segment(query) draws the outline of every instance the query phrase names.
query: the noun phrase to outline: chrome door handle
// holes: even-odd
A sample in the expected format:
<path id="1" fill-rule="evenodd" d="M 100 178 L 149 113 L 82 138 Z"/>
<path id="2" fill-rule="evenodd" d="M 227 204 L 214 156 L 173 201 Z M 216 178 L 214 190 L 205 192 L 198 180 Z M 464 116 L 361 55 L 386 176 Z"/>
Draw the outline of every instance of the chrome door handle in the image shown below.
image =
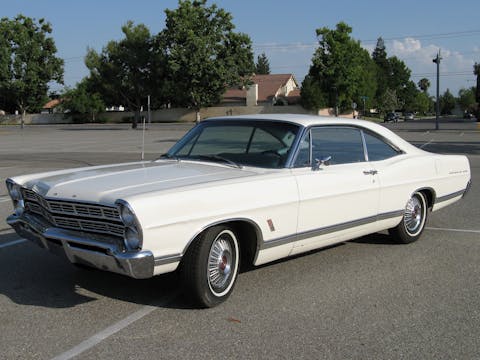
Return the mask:
<path id="1" fill-rule="evenodd" d="M 370 170 L 368 171 L 364 171 L 362 172 L 366 175 L 375 175 L 379 172 L 376 170 Z"/>

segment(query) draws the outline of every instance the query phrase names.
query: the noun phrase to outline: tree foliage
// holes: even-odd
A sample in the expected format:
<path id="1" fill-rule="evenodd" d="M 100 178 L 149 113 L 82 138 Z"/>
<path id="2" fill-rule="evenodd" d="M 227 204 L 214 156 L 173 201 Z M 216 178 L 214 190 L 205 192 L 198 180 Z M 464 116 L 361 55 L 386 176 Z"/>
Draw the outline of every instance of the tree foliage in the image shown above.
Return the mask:
<path id="1" fill-rule="evenodd" d="M 453 110 L 455 107 L 456 102 L 455 98 L 448 88 L 447 89 L 443 95 L 441 95 L 439 100 L 440 102 L 440 111 L 442 115 L 451 115 Z"/>
<path id="2" fill-rule="evenodd" d="M 390 71 L 390 67 L 389 62 L 387 58 L 387 54 L 385 44 L 383 39 L 380 36 L 377 41 L 376 47 L 372 53 L 372 58 L 376 66 L 376 73 L 377 85 L 376 98 L 380 99 L 385 92 L 389 86 L 388 85 L 388 78 Z"/>
<path id="3" fill-rule="evenodd" d="M 351 38 L 352 28 L 340 21 L 335 30 L 331 30 L 325 27 L 316 30 L 319 41 L 319 46 L 314 54 L 308 76 L 308 83 L 304 81 L 303 85 L 319 87 L 317 91 L 303 92 L 302 99 L 304 103 L 311 103 L 320 104 L 325 98 L 329 106 L 333 107 L 338 105 L 341 110 L 351 109 L 352 102 L 360 103 L 362 95 L 374 99 L 377 83 L 374 64 L 368 52 L 360 46 L 359 42 Z M 319 99 L 308 99 L 304 96 L 315 96 Z"/>
<path id="4" fill-rule="evenodd" d="M 387 88 L 380 98 L 378 100 L 378 104 L 377 108 L 381 113 L 394 112 L 395 110 L 400 108 L 400 101 L 397 94 L 395 90 L 388 88 Z"/>
<path id="5" fill-rule="evenodd" d="M 421 91 L 416 94 L 415 103 L 414 107 L 412 109 L 420 113 L 421 114 L 426 115 L 428 112 L 433 111 L 433 102 L 431 98 L 425 92 Z"/>
<path id="6" fill-rule="evenodd" d="M 169 81 L 175 85 L 170 88 L 172 92 L 172 101 L 174 105 L 192 108 L 197 111 L 197 120 L 199 120 L 199 110 L 203 107 L 219 103 L 228 86 L 238 85 L 243 79 L 247 79 L 254 72 L 254 64 L 250 38 L 246 34 L 235 32 L 231 14 L 215 5 L 207 6 L 205 0 L 180 0 L 178 8 L 174 10 L 165 10 L 166 16 L 166 27 L 160 35 L 163 40 L 168 57 Z"/>
<path id="7" fill-rule="evenodd" d="M 320 86 L 312 76 L 307 75 L 304 80 L 300 91 L 301 93 L 301 102 L 303 107 L 309 110 L 317 111 L 328 106 L 328 95 L 322 92 Z"/>
<path id="8" fill-rule="evenodd" d="M 125 105 L 135 113 L 133 127 L 135 127 L 139 119 L 141 107 L 146 103 L 147 96 L 159 90 L 159 77 L 153 75 L 166 70 L 162 65 L 161 53 L 154 51 L 153 46 L 153 39 L 148 28 L 144 24 L 135 25 L 130 21 L 122 27 L 124 38 L 119 41 L 110 41 L 99 53 L 89 48 L 85 62 L 90 71 L 90 82 L 93 83 L 107 105 Z"/>
<path id="9" fill-rule="evenodd" d="M 476 97 L 475 99 L 476 91 L 476 87 L 472 87 L 468 89 L 463 88 L 459 90 L 458 95 L 458 103 L 460 107 L 463 111 L 473 111 L 476 107 Z"/>
<path id="10" fill-rule="evenodd" d="M 473 72 L 475 76 L 476 74 L 476 102 L 480 104 L 480 64 L 476 63 L 474 65 L 474 70 Z"/>
<path id="11" fill-rule="evenodd" d="M 427 93 L 430 86 L 431 85 L 429 80 L 427 78 L 423 78 L 419 80 L 418 85 L 419 89 L 425 93 Z"/>
<path id="12" fill-rule="evenodd" d="M 263 53 L 257 57 L 256 69 L 255 73 L 263 75 L 270 74 L 270 66 L 269 61 L 265 53 Z"/>
<path id="13" fill-rule="evenodd" d="M 53 81 L 63 84 L 63 60 L 55 56 L 57 51 L 54 41 L 49 35 L 52 31 L 51 25 L 43 19 L 36 20 L 22 15 L 19 15 L 12 20 L 5 18 L 0 19 L 0 106 L 11 112 L 19 109 L 23 116 L 27 111 L 38 111 L 48 99 L 47 95 L 49 83 Z"/>
<path id="14" fill-rule="evenodd" d="M 87 78 L 78 83 L 76 87 L 72 89 L 66 89 L 61 96 L 63 101 L 60 107 L 63 111 L 73 114 L 88 115 L 93 123 L 96 119 L 96 115 L 101 112 L 105 111 L 105 105 L 100 94 L 91 89 L 89 85 L 89 79 Z"/>

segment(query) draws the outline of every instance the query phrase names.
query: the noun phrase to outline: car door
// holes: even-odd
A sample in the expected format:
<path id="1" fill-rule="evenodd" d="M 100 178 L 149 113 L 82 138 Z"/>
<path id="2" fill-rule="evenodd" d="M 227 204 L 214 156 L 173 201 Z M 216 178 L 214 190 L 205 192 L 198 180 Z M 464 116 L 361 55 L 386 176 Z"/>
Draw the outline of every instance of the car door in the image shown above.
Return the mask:
<path id="1" fill-rule="evenodd" d="M 292 254 L 303 252 L 353 237 L 357 231 L 376 221 L 379 197 L 379 186 L 376 171 L 367 160 L 362 132 L 358 128 L 347 126 L 320 126 L 311 128 L 302 141 L 295 162 L 295 167 L 292 171 L 296 179 L 299 193 L 299 210 L 298 215 L 297 238 Z"/>

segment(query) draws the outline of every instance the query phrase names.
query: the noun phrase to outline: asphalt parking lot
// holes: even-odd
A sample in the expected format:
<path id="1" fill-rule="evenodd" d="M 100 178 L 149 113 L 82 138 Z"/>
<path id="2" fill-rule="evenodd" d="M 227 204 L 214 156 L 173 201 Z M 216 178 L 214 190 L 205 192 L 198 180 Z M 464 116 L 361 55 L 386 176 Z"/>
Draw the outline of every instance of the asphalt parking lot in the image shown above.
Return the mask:
<path id="1" fill-rule="evenodd" d="M 28 126 L 23 130 L 9 126 L 0 126 L 0 359 L 92 359 L 105 358 L 128 359 L 209 359 L 217 357 L 239 359 L 480 359 L 480 129 L 476 122 L 459 120 L 442 121 L 438 132 L 430 120 L 385 125 L 406 139 L 428 151 L 467 154 L 471 163 L 473 185 L 466 199 L 430 215 L 426 231 L 418 242 L 408 245 L 393 245 L 386 234 L 373 235 L 250 270 L 239 275 L 235 290 L 227 302 L 213 309 L 195 310 L 181 293 L 177 276 L 172 274 L 145 280 L 135 280 L 109 273 L 80 269 L 20 238 L 4 222 L 11 208 L 3 180 L 10 176 L 62 168 L 139 160 L 142 152 L 142 132 L 123 125 Z M 192 124 L 153 124 L 145 133 L 145 159 L 154 159 L 164 152 L 190 128 Z"/>

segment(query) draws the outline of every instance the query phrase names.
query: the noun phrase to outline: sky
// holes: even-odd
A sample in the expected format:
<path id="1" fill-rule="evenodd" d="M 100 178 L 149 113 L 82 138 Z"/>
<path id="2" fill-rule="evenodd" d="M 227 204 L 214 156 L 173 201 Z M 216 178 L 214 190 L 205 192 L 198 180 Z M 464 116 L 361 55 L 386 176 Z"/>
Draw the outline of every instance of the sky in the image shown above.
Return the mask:
<path id="1" fill-rule="evenodd" d="M 423 77 L 429 78 L 431 85 L 429 93 L 434 96 L 436 84 L 436 65 L 431 61 L 440 49 L 442 58 L 440 66 L 440 93 L 444 92 L 448 87 L 455 96 L 461 88 L 468 88 L 476 85 L 473 67 L 475 62 L 480 63 L 480 0 L 404 0 L 400 1 L 382 0 L 337 0 L 333 1 L 317 0 L 280 1 L 266 0 L 209 0 L 208 4 L 214 3 L 231 13 L 237 31 L 248 34 L 252 41 L 256 59 L 264 51 L 270 63 L 271 73 L 293 73 L 300 84 L 307 73 L 317 44 L 316 29 L 323 27 L 333 29 L 338 22 L 343 21 L 353 28 L 352 37 L 360 42 L 371 53 L 379 36 L 384 39 L 388 56 L 396 56 L 405 62 L 412 72 L 412 79 L 416 84 Z M 0 0 L 0 17 L 12 18 L 20 14 L 38 19 L 44 18 L 52 24 L 53 31 L 51 35 L 54 39 L 58 50 L 57 55 L 65 60 L 64 84 L 71 87 L 89 74 L 83 60 L 88 47 L 100 51 L 111 40 L 120 40 L 122 36 L 121 27 L 130 19 L 136 24 L 145 24 L 153 34 L 160 32 L 165 26 L 165 9 L 174 9 L 179 5 L 177 0 L 79 0 L 75 1 L 61 0 Z M 52 84 L 52 90 L 59 91 L 64 87 L 58 84 Z"/>

